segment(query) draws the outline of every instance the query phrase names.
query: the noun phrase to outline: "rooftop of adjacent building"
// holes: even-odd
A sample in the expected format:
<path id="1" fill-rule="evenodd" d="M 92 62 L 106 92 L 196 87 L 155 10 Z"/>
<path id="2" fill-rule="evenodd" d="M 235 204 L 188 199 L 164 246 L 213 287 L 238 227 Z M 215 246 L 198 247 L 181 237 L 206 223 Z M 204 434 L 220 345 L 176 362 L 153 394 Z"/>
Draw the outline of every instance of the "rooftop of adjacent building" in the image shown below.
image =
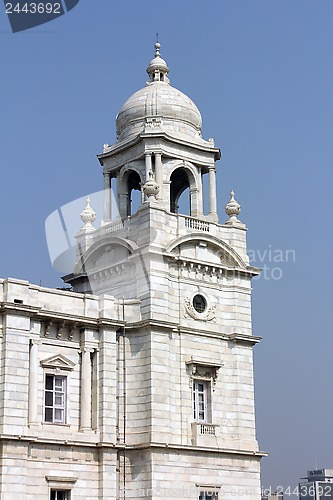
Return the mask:
<path id="1" fill-rule="evenodd" d="M 315 469 L 317 470 L 312 470 L 307 472 L 307 477 L 305 478 L 300 478 L 303 479 L 307 479 L 309 483 L 310 482 L 316 481 L 333 482 L 333 469 Z"/>

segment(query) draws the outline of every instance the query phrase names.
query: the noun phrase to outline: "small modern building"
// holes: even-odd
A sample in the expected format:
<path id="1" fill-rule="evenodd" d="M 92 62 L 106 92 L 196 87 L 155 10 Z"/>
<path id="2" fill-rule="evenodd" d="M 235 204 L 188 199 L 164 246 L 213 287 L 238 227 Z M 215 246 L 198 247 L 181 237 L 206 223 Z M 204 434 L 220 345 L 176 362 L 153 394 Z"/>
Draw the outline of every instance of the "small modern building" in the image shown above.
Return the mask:
<path id="1" fill-rule="evenodd" d="M 94 227 L 95 213 L 89 202 L 81 215 L 83 226 L 77 235 L 77 260 L 72 273 L 64 277 L 69 290 L 56 290 L 9 278 L 0 280 L 1 357 L 0 374 L 0 490 L 2 500 L 164 499 L 223 500 L 229 499 L 260 500 L 260 460 L 264 453 L 259 450 L 256 438 L 252 348 L 261 339 L 253 335 L 251 319 L 251 280 L 260 271 L 250 265 L 246 250 L 246 226 L 238 218 L 240 207 L 232 192 L 223 221 L 219 222 L 217 210 L 216 170 L 221 154 L 212 139 L 204 140 L 201 134 L 201 114 L 191 99 L 170 85 L 167 65 L 160 55 L 160 45 L 156 44 L 156 53 L 147 70 L 148 83 L 127 100 L 116 118 L 117 140 L 113 146 L 106 145 L 98 157 L 104 177 L 104 213 L 101 227 Z M 189 213 L 179 213 L 180 197 L 188 192 Z M 208 210 L 205 214 L 203 180 L 208 177 Z M 133 192 L 140 197 L 138 209 L 133 206 Z"/>
<path id="2" fill-rule="evenodd" d="M 303 500 L 316 500 L 333 499 L 333 469 L 321 469 L 317 470 L 308 471 L 307 476 L 307 481 L 299 483 L 299 498 Z"/>
<path id="3" fill-rule="evenodd" d="M 261 500 L 283 500 L 284 496 L 283 493 L 275 492 L 274 492 L 267 494 L 263 494 L 261 498 Z"/>

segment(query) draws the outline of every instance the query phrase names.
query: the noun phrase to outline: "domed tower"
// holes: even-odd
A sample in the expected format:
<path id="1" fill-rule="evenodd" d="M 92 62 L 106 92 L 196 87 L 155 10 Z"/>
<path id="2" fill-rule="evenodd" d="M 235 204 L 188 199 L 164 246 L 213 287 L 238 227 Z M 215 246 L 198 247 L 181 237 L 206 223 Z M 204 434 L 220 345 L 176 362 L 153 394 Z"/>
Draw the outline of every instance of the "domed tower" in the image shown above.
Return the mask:
<path id="1" fill-rule="evenodd" d="M 159 189 L 156 198 L 160 206 L 171 213 L 177 213 L 179 197 L 185 189 L 189 188 L 190 196 L 190 215 L 217 222 L 215 168 L 215 161 L 220 158 L 220 150 L 215 148 L 212 140 L 206 141 L 201 136 L 202 119 L 199 110 L 190 98 L 180 91 L 171 86 L 168 76 L 169 68 L 160 55 L 160 43 L 155 43 L 156 52 L 147 69 L 149 79 L 144 87 L 132 95 L 123 105 L 116 118 L 117 142 L 112 146 L 105 145 L 103 153 L 98 157 L 102 165 L 105 179 L 105 191 L 109 190 L 112 177 L 117 179 L 117 194 L 120 216 L 123 220 L 132 215 L 131 196 L 133 190 L 142 191 L 142 202 L 145 198 L 142 187 L 149 178 L 149 172 L 152 171 Z M 202 177 L 205 173 L 209 175 L 209 214 L 203 215 L 203 200 Z M 111 217 L 110 202 L 107 198 L 105 202 L 104 223 L 109 222 Z"/>
<path id="2" fill-rule="evenodd" d="M 84 226 L 77 235 L 77 262 L 73 273 L 65 278 L 75 291 L 96 294 L 103 304 L 110 304 L 110 325 L 117 330 L 115 339 L 111 336 L 114 364 L 108 370 L 115 370 L 116 398 L 108 405 L 108 415 L 115 423 L 115 438 L 105 435 L 117 457 L 117 485 L 123 485 L 128 498 L 185 498 L 217 500 L 231 496 L 253 500 L 260 500 L 260 459 L 263 455 L 258 448 L 255 430 L 252 348 L 260 339 L 252 335 L 251 312 L 251 280 L 260 271 L 250 266 L 246 251 L 246 226 L 239 220 L 240 206 L 232 194 L 226 206 L 227 221 L 218 224 L 216 201 L 215 163 L 221 156 L 212 139 L 205 141 L 201 134 L 201 114 L 190 98 L 170 85 L 167 65 L 160 55 L 160 45 L 156 43 L 156 53 L 147 70 L 148 78 L 146 85 L 127 100 L 117 115 L 117 139 L 114 145 L 104 145 L 103 153 L 98 156 L 104 174 L 104 211 L 101 228 L 92 227 L 96 215 L 88 203 L 81 215 Z M 178 204 L 181 193 L 189 189 L 189 214 L 179 213 Z M 203 213 L 203 175 L 208 175 L 209 212 Z M 135 210 L 132 202 L 133 190 L 140 193 L 139 203 Z M 115 498 L 125 498 L 120 486 Z M 116 310 L 119 322 L 111 323 Z"/>

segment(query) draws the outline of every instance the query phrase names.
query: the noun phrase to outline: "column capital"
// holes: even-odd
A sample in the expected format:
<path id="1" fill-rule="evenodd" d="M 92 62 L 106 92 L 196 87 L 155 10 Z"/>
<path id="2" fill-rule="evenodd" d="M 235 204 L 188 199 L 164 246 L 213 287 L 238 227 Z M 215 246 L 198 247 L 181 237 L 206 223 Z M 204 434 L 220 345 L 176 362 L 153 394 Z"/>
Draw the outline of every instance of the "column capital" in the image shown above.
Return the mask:
<path id="1" fill-rule="evenodd" d="M 77 350 L 78 354 L 83 354 L 90 353 L 90 354 L 94 353 L 97 349 L 96 349 L 92 347 L 86 347 L 86 346 L 81 348 Z"/>

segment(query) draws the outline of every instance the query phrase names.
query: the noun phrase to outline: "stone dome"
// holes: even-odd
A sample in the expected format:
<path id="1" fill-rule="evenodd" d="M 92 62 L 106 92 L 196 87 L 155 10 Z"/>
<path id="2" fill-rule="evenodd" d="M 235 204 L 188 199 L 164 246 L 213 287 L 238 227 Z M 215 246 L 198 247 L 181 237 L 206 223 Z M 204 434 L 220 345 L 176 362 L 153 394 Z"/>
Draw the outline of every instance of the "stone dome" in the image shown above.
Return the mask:
<path id="1" fill-rule="evenodd" d="M 118 113 L 116 120 L 117 138 L 119 142 L 137 135 L 144 131 L 146 126 L 152 126 L 156 131 L 156 127 L 171 135 L 184 136 L 185 139 L 196 139 L 200 141 L 202 120 L 200 112 L 192 100 L 185 94 L 170 85 L 168 77 L 167 77 L 169 70 L 165 61 L 160 57 L 159 50 L 160 44 L 156 43 L 155 46 L 156 50 L 155 57 L 151 62 L 147 70 L 149 76 L 149 80 L 145 87 L 136 92 L 131 96 L 127 100 Z"/>

